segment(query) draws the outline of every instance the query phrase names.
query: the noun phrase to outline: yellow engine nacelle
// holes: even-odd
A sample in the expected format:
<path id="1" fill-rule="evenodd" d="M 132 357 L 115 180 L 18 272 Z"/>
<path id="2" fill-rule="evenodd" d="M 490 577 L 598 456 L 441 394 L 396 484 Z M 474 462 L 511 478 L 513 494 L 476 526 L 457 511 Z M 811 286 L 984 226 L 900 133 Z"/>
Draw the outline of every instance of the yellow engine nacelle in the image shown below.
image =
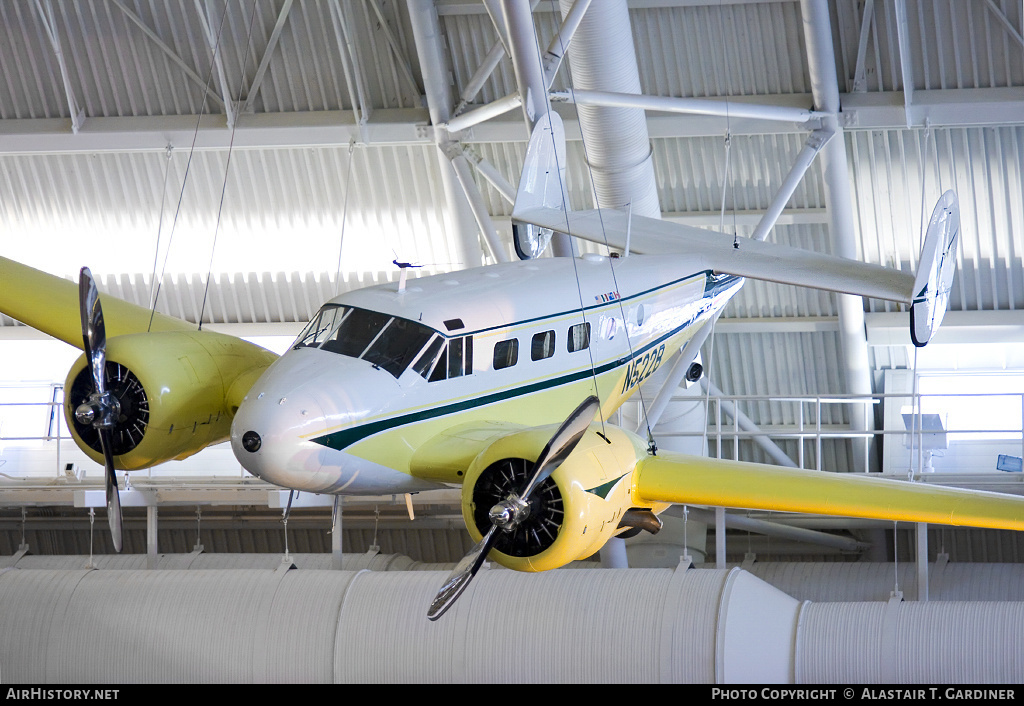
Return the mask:
<path id="1" fill-rule="evenodd" d="M 601 425 L 593 424 L 567 459 L 530 497 L 530 516 L 511 532 L 498 531 L 491 558 L 507 568 L 524 571 L 545 571 L 593 555 L 611 538 L 625 529 L 620 524 L 626 511 L 635 508 L 660 512 L 668 506 L 661 503 L 656 507 L 638 500 L 633 491 L 633 470 L 638 460 L 646 454 L 644 443 L 639 437 L 612 426 L 606 426 L 603 437 Z M 516 432 L 496 440 L 477 456 L 468 469 L 462 491 L 462 511 L 469 532 L 476 542 L 490 529 L 489 509 L 511 491 L 518 492 L 526 483 L 534 463 L 556 428 L 552 426 Z"/>
<path id="2" fill-rule="evenodd" d="M 108 387 L 119 400 L 121 411 L 112 432 L 115 467 L 122 470 L 136 470 L 174 459 L 182 459 L 229 437 L 231 421 L 240 401 L 257 378 L 277 357 L 272 352 L 232 336 L 205 331 L 128 334 L 108 339 L 106 347 L 106 364 Z M 91 375 L 84 354 L 71 367 L 65 385 L 65 418 L 78 446 L 96 462 L 104 464 L 97 431 L 90 426 L 80 424 L 74 417 L 75 410 L 94 389 Z"/>

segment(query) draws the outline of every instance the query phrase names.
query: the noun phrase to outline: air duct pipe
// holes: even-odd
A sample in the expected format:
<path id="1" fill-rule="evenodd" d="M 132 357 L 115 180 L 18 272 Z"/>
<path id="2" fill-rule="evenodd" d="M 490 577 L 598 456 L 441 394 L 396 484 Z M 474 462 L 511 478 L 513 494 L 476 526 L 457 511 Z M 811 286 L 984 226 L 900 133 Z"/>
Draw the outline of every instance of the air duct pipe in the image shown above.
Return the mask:
<path id="1" fill-rule="evenodd" d="M 0 570 L 0 666 L 5 682 L 17 684 L 106 683 L 370 683 L 464 683 L 512 677 L 522 682 L 631 683 L 1017 683 L 1024 658 L 1024 603 L 813 603 L 797 601 L 742 570 L 676 569 L 550 571 L 537 574 L 484 570 L 441 621 L 427 621 L 425 612 L 447 572 L 303 571 L 64 571 Z M 495 625 L 516 625 L 495 640 Z"/>
<path id="2" fill-rule="evenodd" d="M 578 109 L 588 164 L 591 168 L 598 207 L 625 210 L 630 203 L 634 214 L 661 219 L 645 112 L 642 108 L 616 108 L 580 105 Z M 641 94 L 641 88 L 627 4 L 624 0 L 602 0 L 591 4 L 576 31 L 568 51 L 573 89 L 589 91 L 604 91 L 628 94 Z M 559 0 L 563 18 L 568 16 L 574 5 L 573 0 Z"/>

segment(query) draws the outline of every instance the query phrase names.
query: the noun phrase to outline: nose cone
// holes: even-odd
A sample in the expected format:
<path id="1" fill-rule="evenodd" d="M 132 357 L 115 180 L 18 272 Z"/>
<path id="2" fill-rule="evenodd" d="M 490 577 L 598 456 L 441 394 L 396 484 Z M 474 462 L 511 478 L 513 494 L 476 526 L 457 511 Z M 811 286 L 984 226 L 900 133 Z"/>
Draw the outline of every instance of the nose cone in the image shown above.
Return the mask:
<path id="1" fill-rule="evenodd" d="M 231 442 L 235 456 L 247 471 L 264 480 L 285 487 L 314 492 L 323 489 L 320 476 L 322 447 L 310 440 L 324 431 L 326 422 L 323 409 L 315 395 L 315 378 L 310 385 L 309 371 L 302 361 L 286 361 L 287 355 L 273 365 L 256 384 L 240 406 L 232 423 Z"/>

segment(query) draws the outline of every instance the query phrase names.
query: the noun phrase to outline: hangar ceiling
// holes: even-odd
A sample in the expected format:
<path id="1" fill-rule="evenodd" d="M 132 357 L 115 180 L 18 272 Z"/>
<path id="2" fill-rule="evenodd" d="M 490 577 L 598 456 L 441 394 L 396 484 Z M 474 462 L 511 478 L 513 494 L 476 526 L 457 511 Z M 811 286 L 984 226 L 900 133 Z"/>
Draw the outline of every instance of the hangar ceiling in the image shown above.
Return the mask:
<path id="1" fill-rule="evenodd" d="M 326 299 L 348 289 L 398 278 L 395 259 L 424 264 L 423 275 L 474 266 L 494 260 L 438 144 L 450 119 L 474 123 L 450 136 L 473 168 L 470 175 L 506 257 L 512 256 L 507 190 L 522 166 L 528 127 L 518 106 L 478 122 L 467 117 L 519 94 L 515 71 L 490 13 L 501 3 L 476 0 L 317 0 L 85 0 L 74 3 L 16 0 L 0 6 L 0 253 L 67 278 L 88 263 L 105 292 L 148 306 L 158 290 L 158 310 L 244 335 L 293 335 Z M 1024 303 L 1024 12 L 1018 0 L 840 0 L 836 1 L 634 0 L 626 2 L 641 93 L 650 96 L 715 100 L 726 107 L 723 116 L 646 111 L 658 201 L 662 218 L 749 236 L 816 125 L 742 117 L 748 105 L 812 109 L 823 62 L 811 58 L 804 27 L 809 12 L 825 9 L 840 108 L 837 121 L 850 209 L 842 223 L 834 224 L 836 194 L 818 159 L 799 183 L 770 237 L 780 242 L 894 266 L 914 267 L 927 214 L 941 192 L 955 188 L 961 200 L 962 244 L 943 350 L 919 366 L 974 372 L 973 352 L 955 346 L 981 338 L 989 345 L 985 366 L 1017 371 L 1023 367 L 1020 311 Z M 913 369 L 916 354 L 892 329 L 893 304 L 864 300 L 860 342 L 851 346 L 836 295 L 751 281 L 733 301 L 703 352 L 710 379 L 724 394 L 774 396 L 741 405 L 754 425 L 783 435 L 796 429 L 799 406 L 776 399 L 851 394 L 853 358 L 867 355 L 861 375 L 872 393 L 887 392 L 887 371 Z M 569 193 L 576 209 L 594 204 L 588 157 L 600 144 L 589 140 L 570 98 L 577 87 L 571 53 L 551 85 L 569 134 Z M 365 504 L 345 532 L 399 531 L 405 506 L 386 497 Z M 573 2 L 532 2 L 539 46 L 547 47 Z M 855 443 L 826 438 L 817 457 L 831 471 L 861 470 Z M 817 425 L 838 432 L 860 429 L 846 404 L 815 408 Z M 460 524 L 452 505 L 424 508 L 434 533 Z M 31 333 L 0 316 L 5 340 L 32 339 Z M 5 522 L 15 547 L 21 510 L 7 510 Z M 416 559 L 450 561 L 448 551 L 425 549 Z M 743 458 L 765 459 L 762 449 L 744 441 Z M 800 444 L 786 438 L 778 444 L 795 459 Z M 382 526 L 373 508 L 394 509 Z"/>

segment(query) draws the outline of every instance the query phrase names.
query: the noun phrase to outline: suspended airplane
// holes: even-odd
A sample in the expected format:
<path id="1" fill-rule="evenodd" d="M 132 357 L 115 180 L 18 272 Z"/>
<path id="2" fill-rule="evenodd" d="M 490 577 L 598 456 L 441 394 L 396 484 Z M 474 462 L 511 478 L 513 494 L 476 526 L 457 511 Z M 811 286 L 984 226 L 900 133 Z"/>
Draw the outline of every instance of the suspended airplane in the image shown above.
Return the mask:
<path id="1" fill-rule="evenodd" d="M 1024 498 L 866 477 L 688 456 L 658 450 L 648 441 L 607 421 L 644 381 L 676 355 L 691 364 L 713 320 L 749 277 L 908 303 L 914 344 L 925 345 L 943 318 L 955 267 L 959 220 L 956 197 L 947 191 L 933 210 L 917 276 L 882 267 L 608 211 L 566 211 L 564 137 L 556 113 L 531 138 L 513 217 L 519 252 L 537 252 L 553 230 L 625 249 L 623 256 L 530 259 L 354 290 L 325 303 L 283 356 L 109 297 L 105 320 L 89 271 L 83 268 L 78 298 L 71 283 L 0 258 L 0 311 L 86 351 L 67 375 L 64 410 L 75 441 L 106 470 L 110 523 L 120 550 L 120 524 L 115 469 L 129 471 L 188 456 L 229 436 L 238 461 L 252 474 L 282 487 L 327 494 L 407 493 L 462 486 L 462 514 L 477 545 L 457 567 L 427 612 L 435 620 L 453 603 L 488 556 L 512 570 L 543 571 L 592 555 L 615 535 L 660 528 L 657 515 L 673 503 L 758 509 L 1024 530 Z"/>

